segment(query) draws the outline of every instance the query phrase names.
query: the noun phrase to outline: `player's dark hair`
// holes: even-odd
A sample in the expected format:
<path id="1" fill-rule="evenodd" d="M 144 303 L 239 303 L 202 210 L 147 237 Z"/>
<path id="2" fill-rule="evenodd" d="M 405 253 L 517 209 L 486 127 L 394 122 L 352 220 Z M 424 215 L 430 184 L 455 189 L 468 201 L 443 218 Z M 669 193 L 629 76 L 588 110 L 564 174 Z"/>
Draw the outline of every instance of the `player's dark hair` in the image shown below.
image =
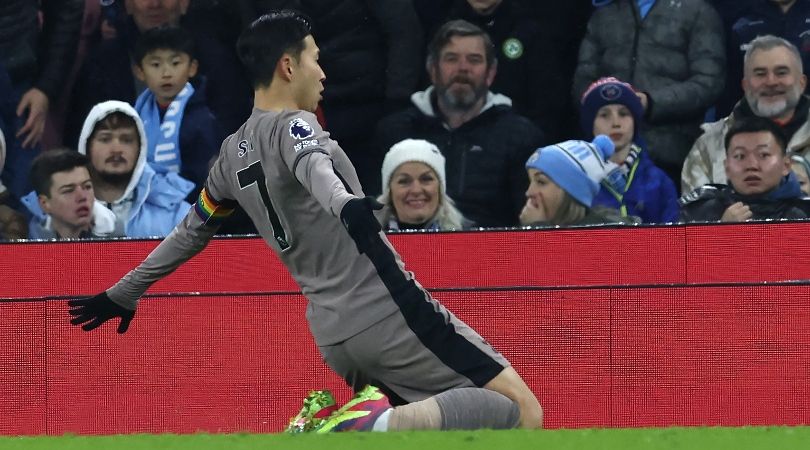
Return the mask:
<path id="1" fill-rule="evenodd" d="M 732 123 L 725 137 L 724 143 L 726 152 L 730 151 L 729 150 L 731 139 L 736 135 L 742 133 L 746 133 L 767 132 L 771 133 L 774 137 L 783 154 L 786 154 L 787 142 L 787 138 L 782 128 L 772 120 L 767 118 L 755 116 L 737 119 Z"/>
<path id="2" fill-rule="evenodd" d="M 34 158 L 31 165 L 29 176 L 30 181 L 35 191 L 39 195 L 44 195 L 50 198 L 50 190 L 52 186 L 52 174 L 60 172 L 68 172 L 77 167 L 89 167 L 89 162 L 86 156 L 68 148 L 58 148 L 44 151 Z"/>
<path id="3" fill-rule="evenodd" d="M 297 61 L 305 46 L 304 39 L 311 34 L 310 19 L 303 14 L 292 10 L 281 10 L 268 13 L 255 20 L 240 36 L 237 43 L 237 51 L 240 59 L 246 70 L 254 88 L 268 86 L 272 81 L 277 63 L 284 53 L 289 54 Z"/>
<path id="4" fill-rule="evenodd" d="M 487 68 L 496 63 L 495 49 L 490 36 L 481 28 L 469 22 L 460 19 L 447 22 L 437 30 L 428 46 L 427 64 L 429 67 L 435 65 L 439 60 L 442 49 L 455 37 L 481 37 L 484 43 Z"/>
<path id="5" fill-rule="evenodd" d="M 193 60 L 196 59 L 195 54 L 195 45 L 194 40 L 190 33 L 181 27 L 174 25 L 164 25 L 144 31 L 137 40 L 133 49 L 132 54 L 133 59 L 138 66 L 142 66 L 143 60 L 149 53 L 159 50 L 168 50 L 186 54 Z"/>

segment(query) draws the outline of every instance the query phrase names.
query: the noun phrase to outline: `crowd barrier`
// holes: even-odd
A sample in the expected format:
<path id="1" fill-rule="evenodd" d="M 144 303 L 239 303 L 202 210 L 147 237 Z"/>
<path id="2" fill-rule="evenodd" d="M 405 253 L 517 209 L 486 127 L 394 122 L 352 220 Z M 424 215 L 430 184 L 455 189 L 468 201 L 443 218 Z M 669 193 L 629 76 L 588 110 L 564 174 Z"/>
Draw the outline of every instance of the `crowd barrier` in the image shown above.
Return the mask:
<path id="1" fill-rule="evenodd" d="M 530 230 L 389 235 L 415 277 L 452 311 L 475 328 L 507 356 L 539 398 L 545 409 L 546 428 L 810 424 L 810 223 L 757 224 Z M 221 238 L 148 292 L 128 333 L 118 336 L 110 323 L 89 334 L 69 325 L 66 299 L 96 293 L 116 281 L 158 244 L 154 240 L 95 242 L 36 242 L 0 244 L 0 435 L 90 433 L 280 432 L 310 388 L 332 388 L 343 402 L 351 393 L 324 365 L 306 329 L 305 301 L 291 277 L 263 241 L 253 238 Z"/>

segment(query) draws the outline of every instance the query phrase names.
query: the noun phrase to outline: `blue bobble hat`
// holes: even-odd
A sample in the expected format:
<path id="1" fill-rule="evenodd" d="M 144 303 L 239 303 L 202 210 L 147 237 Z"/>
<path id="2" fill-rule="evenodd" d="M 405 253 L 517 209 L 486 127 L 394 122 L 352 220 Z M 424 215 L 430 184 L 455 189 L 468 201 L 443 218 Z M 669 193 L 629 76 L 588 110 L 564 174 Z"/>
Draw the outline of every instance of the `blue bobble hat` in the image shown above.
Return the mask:
<path id="1" fill-rule="evenodd" d="M 526 161 L 526 169 L 532 168 L 542 172 L 576 200 L 587 207 L 591 207 L 594 198 L 599 191 L 601 182 L 611 170 L 616 168 L 615 164 L 607 161 L 614 151 L 614 145 L 608 136 L 600 135 L 591 142 L 576 140 L 571 140 L 540 148 Z"/>
<path id="2" fill-rule="evenodd" d="M 634 141 L 637 140 L 643 121 L 644 111 L 643 106 L 632 85 L 612 77 L 599 79 L 590 85 L 581 98 L 580 118 L 582 131 L 589 137 L 593 137 L 593 127 L 596 116 L 601 107 L 612 104 L 622 104 L 630 110 L 634 120 Z"/>

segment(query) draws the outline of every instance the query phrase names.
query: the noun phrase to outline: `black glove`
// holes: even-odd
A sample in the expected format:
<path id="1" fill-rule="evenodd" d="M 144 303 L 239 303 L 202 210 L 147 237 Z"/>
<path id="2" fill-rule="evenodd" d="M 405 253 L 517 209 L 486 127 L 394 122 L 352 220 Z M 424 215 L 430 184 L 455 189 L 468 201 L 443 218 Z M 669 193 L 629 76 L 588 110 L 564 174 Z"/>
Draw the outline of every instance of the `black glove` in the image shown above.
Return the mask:
<path id="1" fill-rule="evenodd" d="M 70 322 L 73 325 L 77 325 L 82 324 L 82 329 L 86 331 L 92 330 L 98 327 L 108 320 L 117 317 L 121 318 L 117 331 L 119 334 L 126 332 L 135 314 L 135 310 L 130 310 L 122 307 L 112 301 L 105 292 L 103 292 L 93 297 L 71 300 L 67 303 L 71 308 L 68 313 L 73 317 Z"/>
<path id="2" fill-rule="evenodd" d="M 374 215 L 372 211 L 381 209 L 385 206 L 372 197 L 368 196 L 364 198 L 357 198 L 350 200 L 345 204 L 340 213 L 341 221 L 356 244 L 361 255 L 366 252 L 382 228 L 380 224 Z"/>

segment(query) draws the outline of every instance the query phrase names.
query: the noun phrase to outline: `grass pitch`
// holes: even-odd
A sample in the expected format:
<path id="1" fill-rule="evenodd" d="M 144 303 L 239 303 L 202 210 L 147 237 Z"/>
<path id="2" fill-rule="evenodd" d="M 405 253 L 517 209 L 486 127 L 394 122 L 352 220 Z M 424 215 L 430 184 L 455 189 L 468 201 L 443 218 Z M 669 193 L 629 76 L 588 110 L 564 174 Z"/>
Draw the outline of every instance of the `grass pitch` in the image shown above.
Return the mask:
<path id="1" fill-rule="evenodd" d="M 531 431 L 520 430 L 500 431 L 371 433 L 348 433 L 324 435 L 246 434 L 134 435 L 90 436 L 0 437 L 0 449 L 28 450 L 49 449 L 70 450 L 91 449 L 142 450 L 150 449 L 199 450 L 225 449 L 234 450 L 275 449 L 294 450 L 324 450 L 361 449 L 388 450 L 396 449 L 411 450 L 495 450 L 528 449 L 578 450 L 597 449 L 617 450 L 652 449 L 771 450 L 810 449 L 810 427 L 778 427 L 702 428 L 687 428 L 551 430 Z"/>

